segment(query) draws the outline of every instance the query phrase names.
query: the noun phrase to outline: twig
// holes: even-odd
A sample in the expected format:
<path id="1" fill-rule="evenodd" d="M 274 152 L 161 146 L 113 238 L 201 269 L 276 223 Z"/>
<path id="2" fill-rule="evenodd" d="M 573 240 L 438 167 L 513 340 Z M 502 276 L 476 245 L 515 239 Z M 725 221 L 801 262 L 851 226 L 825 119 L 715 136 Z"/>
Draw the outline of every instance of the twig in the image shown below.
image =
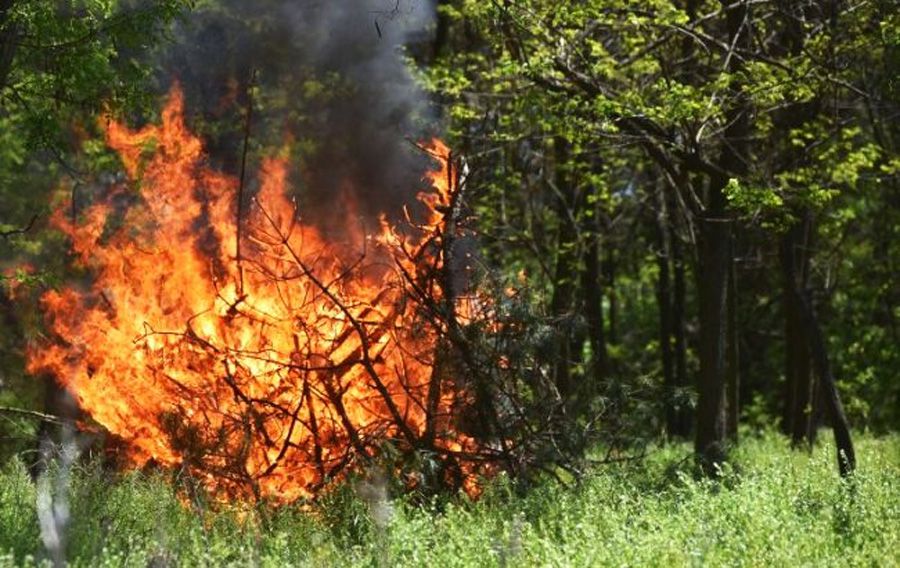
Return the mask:
<path id="1" fill-rule="evenodd" d="M 244 294 L 243 270 L 241 248 L 242 221 L 244 194 L 246 175 L 246 165 L 249 146 L 253 106 L 253 88 L 256 81 L 256 69 L 251 71 L 250 78 L 247 89 L 247 98 L 243 145 L 236 211 L 236 259 L 238 264 L 239 280 L 238 294 L 241 298 Z"/>
<path id="2" fill-rule="evenodd" d="M 11 414 L 29 417 L 46 422 L 62 425 L 67 423 L 65 420 L 57 416 L 37 411 L 30 410 L 11 407 L 0 407 L 0 414 Z"/>
<path id="3" fill-rule="evenodd" d="M 23 227 L 4 231 L 0 231 L 0 237 L 4 238 L 8 238 L 15 235 L 24 234 L 28 232 L 32 229 L 36 222 L 39 217 L 39 214 L 34 214 L 31 218 L 27 225 Z"/>

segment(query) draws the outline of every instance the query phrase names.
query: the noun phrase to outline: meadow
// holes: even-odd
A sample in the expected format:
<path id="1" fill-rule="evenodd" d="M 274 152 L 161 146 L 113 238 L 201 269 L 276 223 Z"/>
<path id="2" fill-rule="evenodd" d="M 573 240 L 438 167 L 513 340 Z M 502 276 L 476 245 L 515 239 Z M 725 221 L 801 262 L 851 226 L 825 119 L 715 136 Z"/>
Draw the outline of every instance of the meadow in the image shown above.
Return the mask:
<path id="1" fill-rule="evenodd" d="M 494 480 L 478 502 L 460 496 L 416 505 L 405 497 L 385 498 L 366 481 L 348 482 L 314 504 L 280 507 L 239 504 L 213 507 L 175 493 L 170 478 L 148 473 L 114 474 L 92 463 L 73 466 L 67 489 L 50 477 L 49 491 L 67 491 L 68 519 L 63 536 L 66 561 L 73 566 L 668 566 L 688 565 L 749 566 L 900 566 L 900 437 L 858 436 L 859 469 L 852 479 L 842 481 L 835 472 L 832 443 L 823 439 L 811 452 L 792 450 L 783 438 L 773 433 L 745 439 L 734 451 L 734 463 L 715 481 L 693 477 L 688 445 L 672 445 L 652 449 L 646 459 L 598 467 L 578 483 L 567 486 L 549 480 L 524 491 L 501 479 Z M 41 493 L 20 460 L 12 460 L 0 474 L 0 566 L 32 566 L 53 563 L 43 545 L 37 504 Z"/>

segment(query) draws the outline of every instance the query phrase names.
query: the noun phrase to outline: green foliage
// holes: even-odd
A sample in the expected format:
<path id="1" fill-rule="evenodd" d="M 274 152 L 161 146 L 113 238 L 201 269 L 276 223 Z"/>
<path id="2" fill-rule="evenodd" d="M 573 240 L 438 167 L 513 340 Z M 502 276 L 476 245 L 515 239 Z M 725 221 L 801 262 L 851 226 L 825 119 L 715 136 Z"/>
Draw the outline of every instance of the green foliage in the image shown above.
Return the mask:
<path id="1" fill-rule="evenodd" d="M 70 154 L 76 151 L 82 139 L 96 130 L 94 123 L 102 109 L 131 110 L 148 106 L 151 100 L 145 81 L 152 69 L 134 59 L 136 51 L 162 39 L 168 23 L 191 4 L 189 0 L 164 0 L 146 4 L 122 0 L 84 0 L 78 1 L 26 0 L 11 2 L 11 7 L 0 15 L 0 42 L 11 57 L 7 66 L 0 66 L 0 180 L 0 201 L 4 202 L 2 223 L 24 223 L 30 216 L 47 211 L 47 195 L 61 171 L 77 175 L 80 164 L 72 162 Z"/>
<path id="2" fill-rule="evenodd" d="M 782 404 L 782 347 L 755 331 L 782 327 L 777 246 L 785 231 L 807 215 L 815 218 L 810 273 L 803 285 L 811 290 L 828 336 L 839 382 L 855 423 L 885 430 L 900 425 L 898 389 L 889 377 L 898 360 L 895 285 L 898 253 L 897 224 L 897 64 L 899 60 L 896 2 L 881 0 L 830 15 L 802 3 L 754 6 L 746 23 L 751 37 L 745 45 L 728 45 L 726 11 L 716 2 L 624 1 L 554 2 L 531 0 L 499 3 L 458 0 L 441 4 L 446 20 L 457 33 L 435 63 L 422 72 L 428 85 L 449 104 L 450 131 L 457 146 L 471 156 L 470 202 L 475 210 L 487 257 L 510 276 L 525 274 L 537 305 L 551 311 L 554 290 L 584 294 L 558 277 L 569 255 L 576 270 L 584 270 L 582 251 L 591 238 L 599 239 L 601 250 L 613 249 L 616 275 L 603 275 L 605 324 L 613 328 L 612 293 L 616 294 L 624 337 L 608 340 L 613 365 L 605 378 L 639 392 L 661 380 L 658 304 L 651 291 L 660 275 L 652 267 L 663 252 L 651 220 L 658 215 L 657 195 L 674 195 L 665 219 L 675 238 L 693 246 L 714 180 L 726 179 L 727 217 L 734 218 L 741 259 L 736 265 L 742 382 L 742 397 L 762 394 L 772 408 Z M 689 290 L 686 317 L 690 361 L 696 361 L 698 307 Z M 737 140 L 727 139 L 737 111 L 748 119 L 747 132 Z M 700 279 L 699 246 L 688 253 L 688 277 Z M 736 148 L 739 164 L 723 164 L 721 156 Z M 567 141 L 569 152 L 556 152 L 558 140 Z M 576 300 L 566 307 L 578 314 L 583 306 Z"/>
<path id="3" fill-rule="evenodd" d="M 68 533 L 68 558 L 73 566 L 143 566 L 160 563 L 181 565 L 416 566 L 591 565 L 777 565 L 862 566 L 893 564 L 900 544 L 900 497 L 895 488 L 900 470 L 900 439 L 860 438 L 861 469 L 854 479 L 842 483 L 833 470 L 832 444 L 821 444 L 809 455 L 792 452 L 778 435 L 767 434 L 747 440 L 736 453 L 736 464 L 717 482 L 694 480 L 685 468 L 685 446 L 660 447 L 649 461 L 605 467 L 587 477 L 579 487 L 565 488 L 549 481 L 522 496 L 500 478 L 477 503 L 461 500 L 416 507 L 401 499 L 379 505 L 349 484 L 317 505 L 276 509 L 236 505 L 213 510 L 180 502 L 162 477 L 143 474 L 112 477 L 95 466 L 77 469 L 70 491 L 71 524 Z M 0 476 L 0 565 L 30 565 L 43 559 L 34 504 L 36 489 L 19 461 L 12 461 Z"/>
<path id="4" fill-rule="evenodd" d="M 170 21 L 189 5 L 189 0 L 163 0 L 144 5 L 128 0 L 84 0 L 78 1 L 29 0 L 13 3 L 2 24 L 17 41 L 9 74 L 2 83 L 2 109 L 18 128 L 16 132 L 30 148 L 61 148 L 65 146 L 64 133 L 74 118 L 99 110 L 105 106 L 120 107 L 149 102 L 143 82 L 151 70 L 135 61 L 131 54 L 160 39 Z"/>

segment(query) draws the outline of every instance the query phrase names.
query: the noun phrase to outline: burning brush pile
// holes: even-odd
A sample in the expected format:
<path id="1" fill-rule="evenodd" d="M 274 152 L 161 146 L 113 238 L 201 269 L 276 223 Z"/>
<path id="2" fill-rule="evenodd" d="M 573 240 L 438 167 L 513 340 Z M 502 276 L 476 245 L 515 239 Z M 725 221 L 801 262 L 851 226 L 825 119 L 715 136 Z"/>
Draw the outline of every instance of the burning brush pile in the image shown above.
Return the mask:
<path id="1" fill-rule="evenodd" d="M 427 454 L 437 465 L 436 483 L 477 494 L 479 478 L 497 468 L 497 446 L 465 433 L 458 417 L 468 416 L 479 395 L 460 374 L 452 344 L 463 328 L 490 311 L 481 301 L 455 290 L 447 259 L 457 227 L 458 170 L 442 142 L 427 146 L 437 167 L 426 175 L 431 188 L 418 196 L 426 214 L 396 226 L 383 219 L 379 230 L 368 235 L 349 218 L 341 240 L 328 239 L 313 223 L 306 222 L 289 196 L 287 163 L 274 157 L 263 162 L 255 194 L 242 197 L 243 183 L 209 168 L 201 141 L 184 126 L 182 93 L 173 89 L 159 124 L 134 130 L 113 121 L 106 126 L 107 144 L 119 153 L 129 178 L 73 219 L 64 205 L 53 221 L 69 237 L 76 260 L 91 274 L 91 285 L 50 291 L 42 298 L 51 339 L 29 352 L 29 371 L 51 373 L 71 392 L 86 415 L 122 443 L 129 465 L 183 469 L 220 497 L 269 499 L 284 503 L 311 496 L 377 456 Z M 423 484 L 422 477 L 407 476 L 406 485 Z"/>

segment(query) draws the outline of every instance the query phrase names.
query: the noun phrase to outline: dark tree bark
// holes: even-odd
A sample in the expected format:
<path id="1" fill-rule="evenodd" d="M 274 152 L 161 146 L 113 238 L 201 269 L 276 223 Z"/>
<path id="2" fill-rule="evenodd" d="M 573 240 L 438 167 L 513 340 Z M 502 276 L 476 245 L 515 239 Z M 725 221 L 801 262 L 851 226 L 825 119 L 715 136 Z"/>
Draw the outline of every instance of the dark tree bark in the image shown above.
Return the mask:
<path id="1" fill-rule="evenodd" d="M 18 31 L 17 27 L 9 23 L 9 11 L 12 7 L 15 0 L 0 0 L 0 91 L 6 86 L 14 58 L 18 39 Z"/>
<path id="2" fill-rule="evenodd" d="M 434 39 L 432 43 L 432 60 L 443 55 L 449 43 L 451 24 L 449 16 L 439 8 L 450 3 L 446 0 L 438 0 L 437 5 L 438 8 L 435 28 Z"/>
<path id="3" fill-rule="evenodd" d="M 582 281 L 581 283 L 588 333 L 592 356 L 591 369 L 594 382 L 593 391 L 604 379 L 607 372 L 608 357 L 603 318 L 603 292 L 602 276 L 600 266 L 600 229 L 597 220 L 597 211 L 593 210 L 593 215 L 584 223 L 587 230 L 586 241 L 583 251 Z M 585 194 L 585 203 L 589 197 Z"/>
<path id="4" fill-rule="evenodd" d="M 815 430 L 814 411 L 814 399 L 815 383 L 812 375 L 810 350 L 801 308 L 795 289 L 806 290 L 808 283 L 809 257 L 808 253 L 810 222 L 807 215 L 804 220 L 790 228 L 781 238 L 779 256 L 783 267 L 789 266 L 790 270 L 782 269 L 783 301 L 785 320 L 785 403 L 783 414 L 783 430 L 791 437 L 793 444 L 813 443 Z"/>
<path id="5" fill-rule="evenodd" d="M 578 234 L 576 223 L 577 207 L 576 189 L 565 169 L 569 151 L 567 141 L 557 137 L 554 144 L 555 158 L 555 182 L 558 195 L 558 203 L 559 229 L 557 243 L 557 256 L 553 282 L 554 286 L 550 307 L 551 313 L 559 319 L 561 332 L 557 339 L 555 378 L 555 384 L 563 400 L 567 400 L 574 394 L 575 386 L 572 375 L 572 368 L 580 359 L 579 339 L 574 327 L 575 301 L 579 276 L 577 244 Z"/>
<path id="6" fill-rule="evenodd" d="M 695 451 L 701 466 L 707 473 L 715 473 L 715 464 L 725 461 L 726 421 L 726 363 L 728 274 L 730 259 L 730 242 L 731 233 L 730 220 L 710 216 L 715 211 L 724 216 L 724 207 L 710 208 L 710 215 L 703 219 L 699 292 L 700 312 L 700 369 L 698 389 L 697 424 L 695 439 Z M 723 186 L 715 191 L 721 192 Z"/>
<path id="7" fill-rule="evenodd" d="M 812 224 L 809 212 L 803 212 L 800 223 L 794 223 L 780 239 L 779 256 L 782 274 L 782 300 L 785 322 L 784 332 L 785 366 L 784 405 L 782 415 L 782 431 L 791 438 L 793 445 L 812 444 L 815 438 L 817 417 L 816 404 L 822 397 L 817 395 L 811 367 L 812 361 L 811 345 L 815 340 L 810 335 L 810 325 L 818 326 L 811 304 L 806 305 L 804 293 L 808 288 Z M 810 16 L 807 4 L 786 2 L 780 3 L 784 19 L 782 44 L 786 52 L 795 55 L 801 53 L 805 42 L 804 24 Z M 821 109 L 821 99 L 791 105 L 775 117 L 780 131 L 789 132 L 814 119 Z M 797 150 L 789 149 L 784 155 L 782 168 L 787 169 L 805 158 Z"/>
<path id="8" fill-rule="evenodd" d="M 706 209 L 700 221 L 700 277 L 699 290 L 700 314 L 700 371 L 698 388 L 697 429 L 695 435 L 695 451 L 700 467 L 708 474 L 716 474 L 715 464 L 723 462 L 726 457 L 727 403 L 728 285 L 732 261 L 732 220 L 729 214 L 724 190 L 728 182 L 727 172 L 739 175 L 747 169 L 743 157 L 750 127 L 747 101 L 736 90 L 733 94 L 735 100 L 727 112 L 726 126 L 719 162 L 720 173 L 711 176 Z M 725 12 L 729 45 L 744 47 L 750 35 L 748 28 L 749 16 L 747 4 L 723 0 L 722 5 Z M 730 57 L 726 69 L 731 72 L 739 70 L 738 58 Z"/>
<path id="9" fill-rule="evenodd" d="M 728 335 L 727 358 L 728 391 L 727 412 L 727 436 L 733 443 L 738 441 L 738 429 L 740 414 L 740 366 L 739 335 L 737 315 L 737 290 L 736 267 L 732 258 L 729 274 L 728 295 Z"/>
<path id="10" fill-rule="evenodd" d="M 618 304 L 616 290 L 616 263 L 615 254 L 612 246 L 606 246 L 605 259 L 603 263 L 603 273 L 606 290 L 607 299 L 609 303 L 608 326 L 608 341 L 613 344 L 618 343 Z"/>
<path id="11" fill-rule="evenodd" d="M 795 411 L 795 390 L 797 382 L 797 360 L 810 360 L 806 351 L 807 342 L 802 335 L 802 328 L 799 324 L 799 314 L 790 289 L 790 284 L 786 278 L 782 278 L 782 303 L 784 315 L 784 347 L 785 351 L 784 368 L 785 379 L 782 392 L 783 402 L 781 417 L 781 430 L 784 435 L 791 436 L 794 431 Z M 780 249 L 786 248 L 784 243 L 781 243 Z M 781 259 L 782 264 L 785 259 Z"/>
<path id="12" fill-rule="evenodd" d="M 670 240 L 673 263 L 672 325 L 674 345 L 674 361 L 675 383 L 678 388 L 683 389 L 689 385 L 687 373 L 687 353 L 685 316 L 686 307 L 685 262 L 682 244 L 676 230 L 674 211 L 674 207 L 670 207 L 668 211 L 672 219 L 670 226 Z M 678 436 L 685 437 L 690 436 L 692 421 L 690 409 L 683 402 L 677 408 L 675 427 L 672 433 Z"/>
<path id="13" fill-rule="evenodd" d="M 799 312 L 803 330 L 811 356 L 814 369 L 822 385 L 824 402 L 833 430 L 837 450 L 838 468 L 842 478 L 852 474 L 856 466 L 855 452 L 848 423 L 836 385 L 828 353 L 827 345 L 818 316 L 814 308 L 809 292 L 800 288 L 795 263 L 790 261 L 790 255 L 782 255 L 782 270 L 786 281 L 793 284 L 789 291 Z"/>
<path id="14" fill-rule="evenodd" d="M 679 428 L 679 420 L 676 396 L 677 389 L 673 348 L 673 298 L 670 266 L 671 262 L 671 248 L 666 199 L 663 190 L 657 189 L 658 209 L 655 221 L 658 251 L 656 256 L 659 275 L 657 282 L 657 301 L 659 312 L 659 337 L 665 401 L 664 402 L 666 432 L 669 437 L 676 436 Z"/>

